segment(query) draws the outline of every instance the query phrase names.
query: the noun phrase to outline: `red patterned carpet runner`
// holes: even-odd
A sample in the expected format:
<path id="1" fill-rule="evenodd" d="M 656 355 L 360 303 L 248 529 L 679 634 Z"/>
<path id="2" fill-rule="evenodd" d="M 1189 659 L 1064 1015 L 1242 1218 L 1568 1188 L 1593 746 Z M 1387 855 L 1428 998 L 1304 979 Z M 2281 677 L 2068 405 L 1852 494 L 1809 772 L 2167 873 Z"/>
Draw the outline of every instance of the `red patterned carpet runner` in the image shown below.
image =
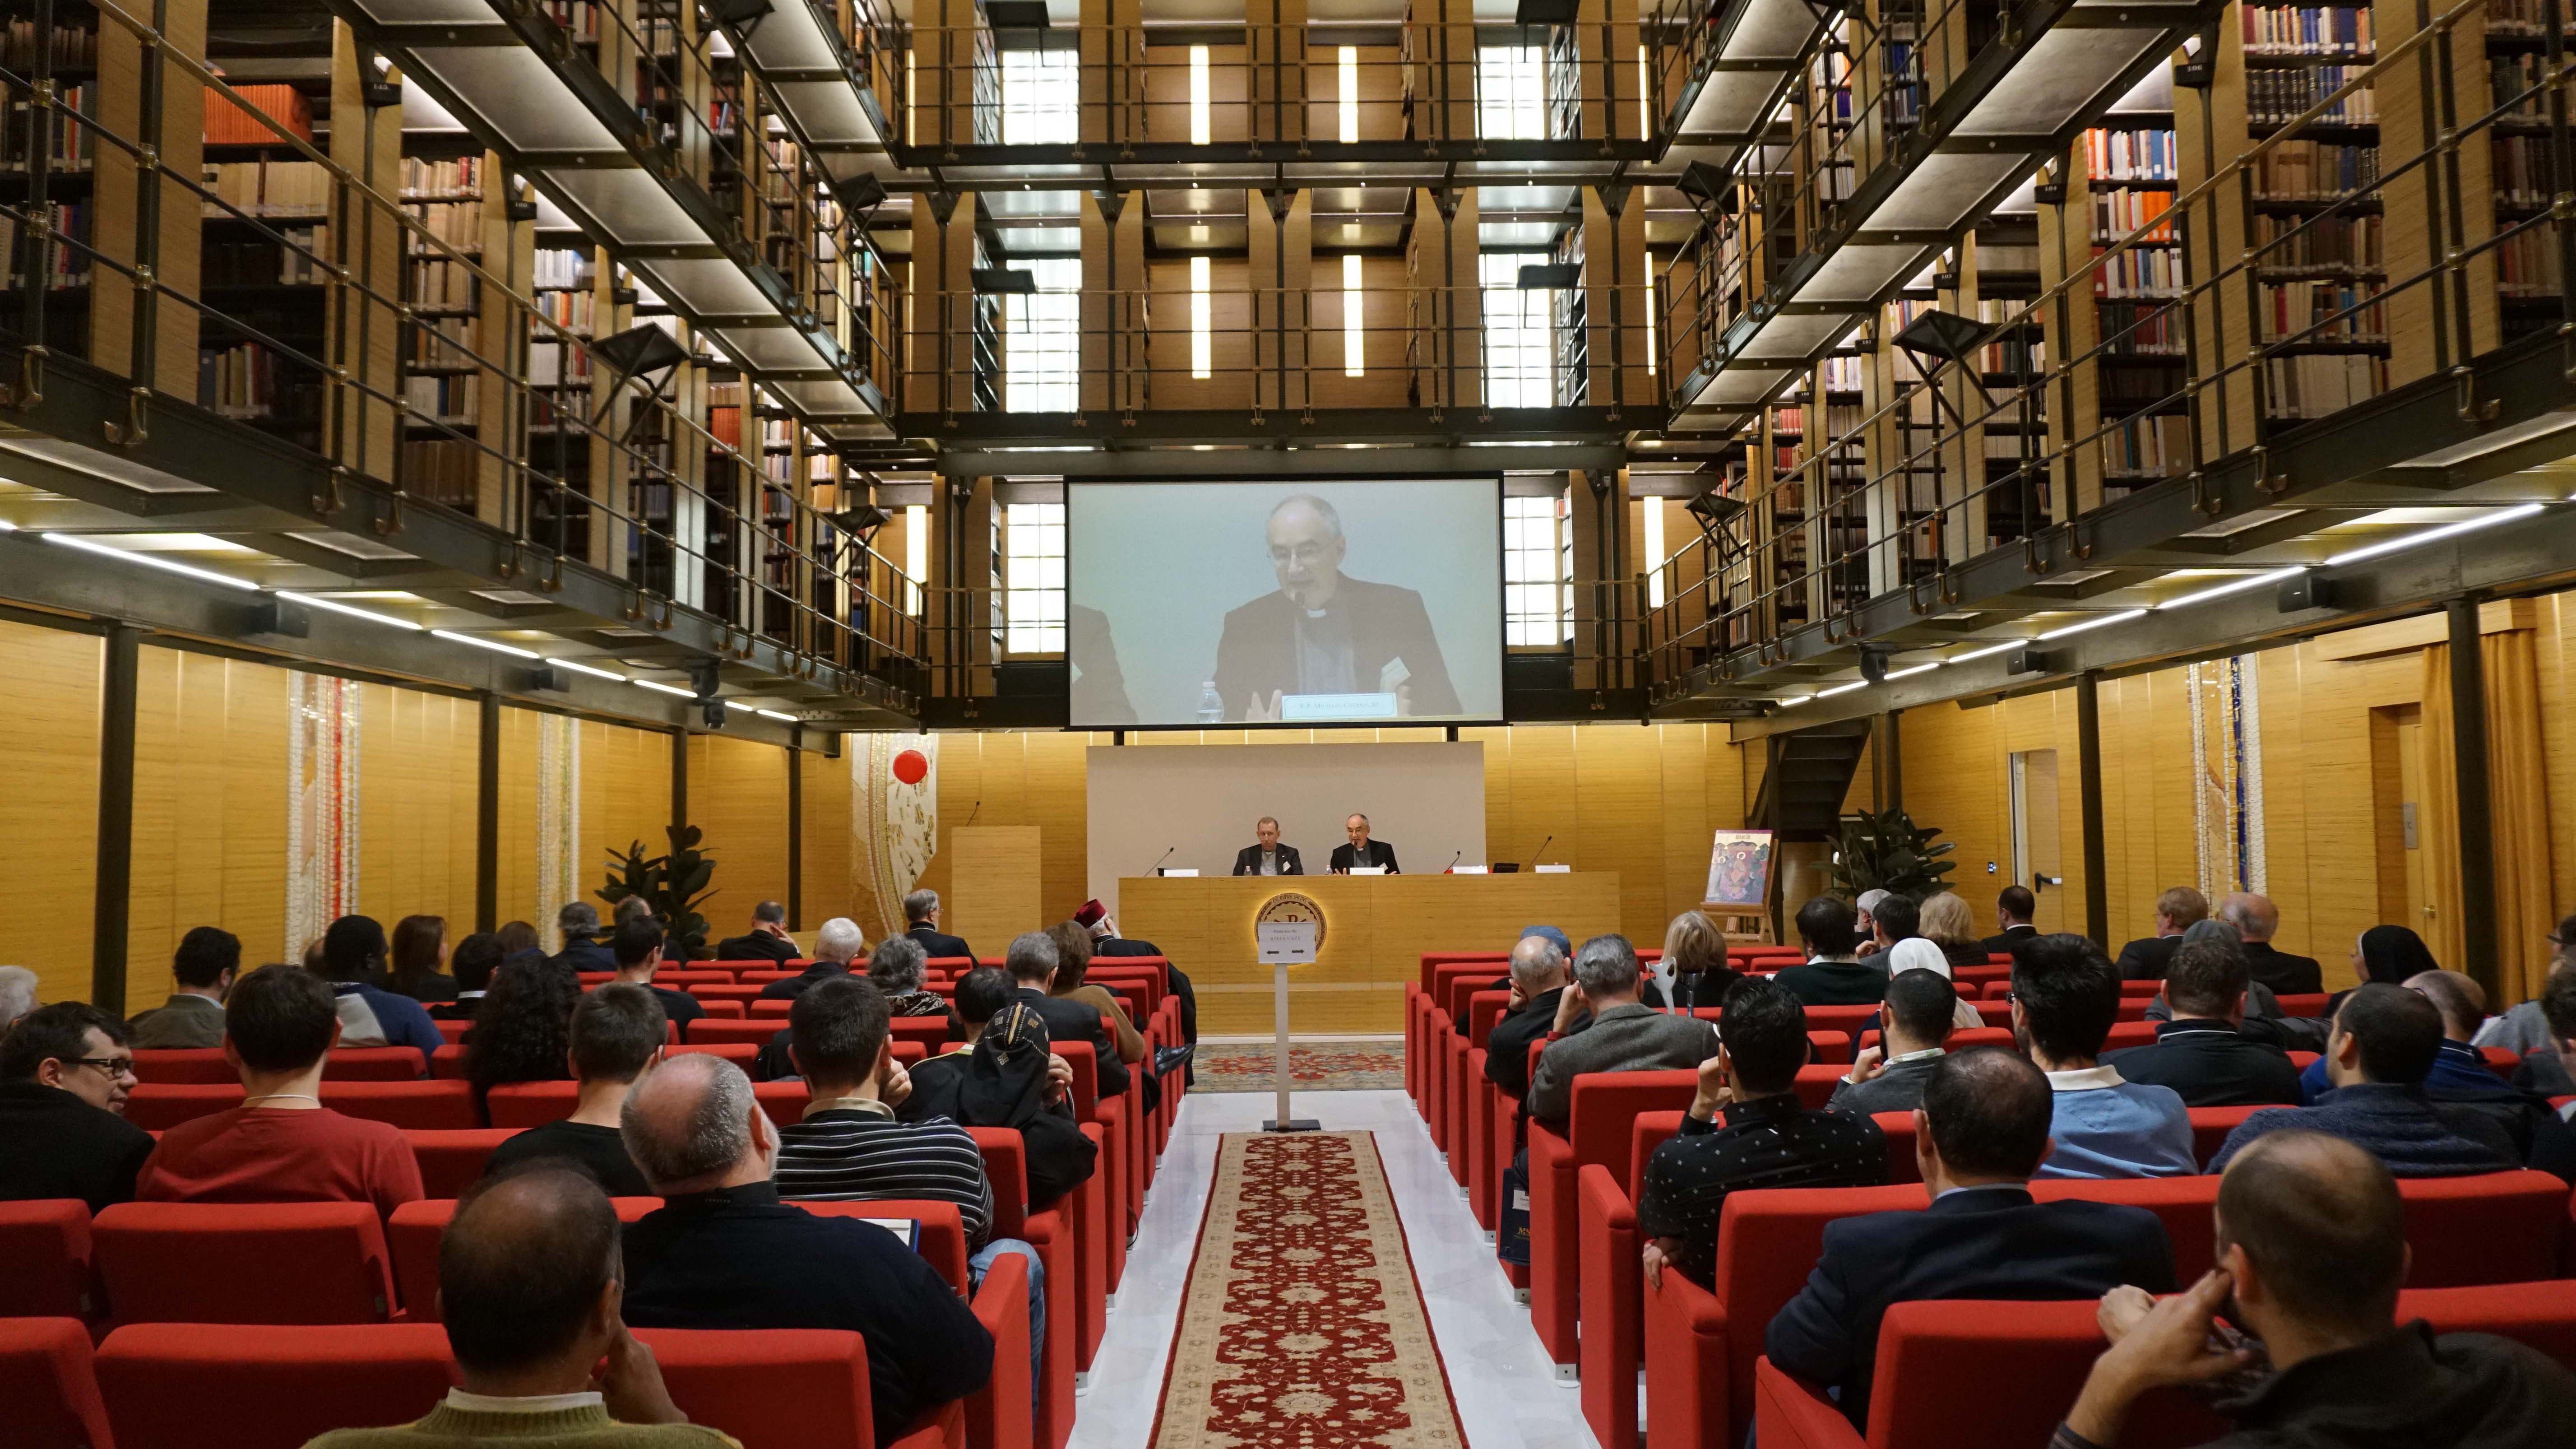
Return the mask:
<path id="1" fill-rule="evenodd" d="M 1401 1042 L 1319 1040 L 1291 1046 L 1290 1067 L 1293 1091 L 1353 1090 L 1401 1090 L 1404 1084 Z M 1270 1043 L 1201 1043 L 1193 1063 L 1196 1074 L 1191 1090 L 1221 1092 L 1275 1092 L 1274 1046 Z"/>
<path id="2" fill-rule="evenodd" d="M 1150 1449 L 1462 1449 L 1465 1439 L 1371 1133 L 1227 1134 L 1220 1143 L 1209 1206 L 1189 1278 Z"/>

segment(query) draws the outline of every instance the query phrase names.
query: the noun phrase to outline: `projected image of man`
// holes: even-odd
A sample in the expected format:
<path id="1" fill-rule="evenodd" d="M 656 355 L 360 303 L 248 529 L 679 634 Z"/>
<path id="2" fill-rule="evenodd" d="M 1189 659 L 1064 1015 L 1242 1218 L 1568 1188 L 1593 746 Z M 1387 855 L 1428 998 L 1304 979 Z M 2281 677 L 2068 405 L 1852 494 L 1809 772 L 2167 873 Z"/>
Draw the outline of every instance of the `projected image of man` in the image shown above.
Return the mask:
<path id="1" fill-rule="evenodd" d="M 1254 721 L 1283 719 L 1288 697 L 1393 694 L 1396 714 L 1436 716 L 1462 712 L 1422 597 L 1416 590 L 1354 579 L 1341 572 L 1348 545 L 1337 510 L 1322 498 L 1299 493 L 1277 504 L 1266 521 L 1266 548 L 1279 587 L 1226 614 L 1214 677 L 1228 719 Z"/>

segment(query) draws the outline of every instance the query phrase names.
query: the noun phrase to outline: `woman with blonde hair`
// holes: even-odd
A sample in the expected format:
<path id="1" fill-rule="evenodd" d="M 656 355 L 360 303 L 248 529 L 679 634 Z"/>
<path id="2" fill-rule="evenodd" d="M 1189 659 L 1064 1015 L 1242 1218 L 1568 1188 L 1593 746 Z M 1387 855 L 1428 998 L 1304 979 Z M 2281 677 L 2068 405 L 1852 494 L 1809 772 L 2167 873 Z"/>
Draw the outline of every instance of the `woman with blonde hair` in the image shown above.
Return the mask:
<path id="1" fill-rule="evenodd" d="M 1943 891 L 1928 898 L 1920 905 L 1918 931 L 1940 949 L 1946 961 L 1953 967 L 1986 964 L 1989 954 L 1981 938 L 1976 936 L 1974 916 L 1968 904 L 1953 892 Z"/>
<path id="2" fill-rule="evenodd" d="M 1676 1009 L 1719 1006 L 1730 988 L 1744 975 L 1729 966 L 1722 932 L 1706 914 L 1694 908 L 1677 915 L 1668 925 L 1661 960 L 1655 969 L 1662 982 L 1666 998 Z"/>

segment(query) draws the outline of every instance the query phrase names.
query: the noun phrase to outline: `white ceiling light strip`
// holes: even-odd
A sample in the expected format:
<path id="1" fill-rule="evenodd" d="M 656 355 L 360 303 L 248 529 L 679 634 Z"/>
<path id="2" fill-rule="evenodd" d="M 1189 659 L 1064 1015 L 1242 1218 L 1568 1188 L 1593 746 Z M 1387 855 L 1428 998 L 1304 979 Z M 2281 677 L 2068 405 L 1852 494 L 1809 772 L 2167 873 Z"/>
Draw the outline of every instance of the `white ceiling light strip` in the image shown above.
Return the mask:
<path id="1" fill-rule="evenodd" d="M 2387 555 L 2536 515 L 2544 510 L 2544 504 L 2529 503 L 2453 524 L 2444 525 L 2400 538 L 2364 546 L 2329 558 L 2323 567 L 2337 567 Z"/>
<path id="2" fill-rule="evenodd" d="M 384 626 L 412 632 L 421 631 L 424 626 L 401 618 L 357 607 L 327 597 L 284 590 L 275 590 L 275 597 Z"/>
<path id="3" fill-rule="evenodd" d="M 435 637 L 454 642 L 530 660 L 542 660 L 542 656 L 531 650 L 489 639 L 442 629 L 431 629 L 430 633 Z"/>
<path id="4" fill-rule="evenodd" d="M 220 586 L 246 592 L 258 592 L 260 586 L 256 583 L 203 569 L 155 555 L 116 548 L 79 535 L 59 532 L 48 532 L 40 535 L 46 542 L 78 549 L 95 555 L 146 566 Z"/>

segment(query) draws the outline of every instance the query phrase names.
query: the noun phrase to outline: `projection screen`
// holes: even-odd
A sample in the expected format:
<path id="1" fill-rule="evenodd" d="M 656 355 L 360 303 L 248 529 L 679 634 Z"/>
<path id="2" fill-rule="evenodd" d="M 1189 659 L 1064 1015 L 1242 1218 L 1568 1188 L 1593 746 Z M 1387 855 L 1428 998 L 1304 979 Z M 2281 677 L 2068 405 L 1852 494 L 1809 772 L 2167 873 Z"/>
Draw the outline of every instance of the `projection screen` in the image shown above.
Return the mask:
<path id="1" fill-rule="evenodd" d="M 1501 477 L 1490 475 L 1463 479 L 1340 481 L 1067 482 L 1067 651 L 1073 674 L 1070 723 L 1077 727 L 1493 721 L 1502 717 Z"/>

